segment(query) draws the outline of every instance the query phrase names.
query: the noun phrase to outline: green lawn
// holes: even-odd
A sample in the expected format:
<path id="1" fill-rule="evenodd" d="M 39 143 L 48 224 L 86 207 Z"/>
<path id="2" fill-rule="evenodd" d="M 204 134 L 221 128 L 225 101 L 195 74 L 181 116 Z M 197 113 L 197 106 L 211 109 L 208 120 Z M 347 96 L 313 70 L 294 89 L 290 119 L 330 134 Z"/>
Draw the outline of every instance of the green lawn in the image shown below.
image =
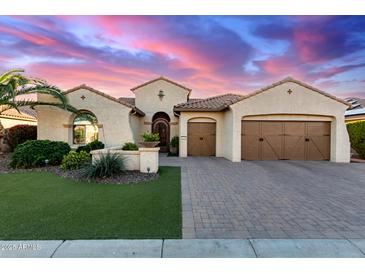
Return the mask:
<path id="1" fill-rule="evenodd" d="M 127 185 L 106 185 L 91 183 L 78 183 L 57 176 L 51 173 L 36 172 L 7 174 L 0 174 L 0 239 L 6 240 L 27 239 L 80 239 L 165 238 L 181 238 L 181 204 L 180 167 L 160 167 L 160 179 L 152 182 Z"/>

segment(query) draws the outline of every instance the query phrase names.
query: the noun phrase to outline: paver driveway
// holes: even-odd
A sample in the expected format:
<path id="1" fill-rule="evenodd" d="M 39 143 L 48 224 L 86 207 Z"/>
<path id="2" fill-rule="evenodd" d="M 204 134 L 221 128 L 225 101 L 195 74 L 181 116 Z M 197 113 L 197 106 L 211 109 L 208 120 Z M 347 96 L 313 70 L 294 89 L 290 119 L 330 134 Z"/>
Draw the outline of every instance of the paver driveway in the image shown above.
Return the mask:
<path id="1" fill-rule="evenodd" d="M 271 161 L 254 161 L 234 163 L 222 158 L 207 158 L 191 157 L 187 158 L 161 157 L 161 165 L 180 165 L 182 169 L 183 231 L 183 238 L 360 238 L 365 238 L 365 164 L 339 164 L 327 162 Z"/>

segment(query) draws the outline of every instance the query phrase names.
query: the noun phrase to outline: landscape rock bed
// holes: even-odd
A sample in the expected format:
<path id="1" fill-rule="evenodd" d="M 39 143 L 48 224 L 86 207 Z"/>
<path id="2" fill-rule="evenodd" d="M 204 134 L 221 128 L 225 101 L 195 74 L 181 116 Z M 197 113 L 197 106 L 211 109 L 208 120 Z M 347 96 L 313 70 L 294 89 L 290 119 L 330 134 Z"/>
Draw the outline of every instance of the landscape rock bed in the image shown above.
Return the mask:
<path id="1" fill-rule="evenodd" d="M 117 176 L 110 178 L 87 179 L 81 176 L 79 170 L 68 170 L 64 171 L 58 166 L 49 166 L 36 168 L 24 169 L 14 169 L 9 166 L 11 154 L 9 153 L 0 154 L 0 173 L 7 173 L 30 172 L 50 172 L 54 173 L 59 176 L 81 182 L 93 182 L 103 184 L 131 184 L 136 183 L 147 182 L 155 180 L 159 178 L 159 173 L 142 173 L 138 171 L 125 171 L 121 174 Z"/>

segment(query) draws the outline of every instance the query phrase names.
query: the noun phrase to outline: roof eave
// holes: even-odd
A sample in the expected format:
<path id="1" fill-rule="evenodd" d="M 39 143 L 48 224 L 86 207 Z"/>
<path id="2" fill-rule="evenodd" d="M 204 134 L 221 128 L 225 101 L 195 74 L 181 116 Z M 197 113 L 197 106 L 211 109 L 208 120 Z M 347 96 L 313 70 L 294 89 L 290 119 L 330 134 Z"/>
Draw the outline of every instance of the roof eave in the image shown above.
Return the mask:
<path id="1" fill-rule="evenodd" d="M 145 113 L 141 110 L 135 107 L 131 109 L 134 111 L 135 111 L 135 113 L 142 117 L 145 116 Z"/>
<path id="2" fill-rule="evenodd" d="M 197 109 L 181 108 L 174 108 L 174 111 L 179 112 L 218 112 L 228 109 L 229 106 L 225 106 L 223 107 L 212 109 L 205 108 Z"/>
<path id="3" fill-rule="evenodd" d="M 188 99 L 190 96 L 190 92 L 191 94 L 192 89 L 186 87 L 176 82 L 162 76 L 157 78 L 156 78 L 141 84 L 137 86 L 130 89 L 133 93 L 138 89 L 145 86 L 150 84 L 159 80 L 163 80 L 179 87 L 188 91 Z"/>
<path id="4" fill-rule="evenodd" d="M 89 91 L 99 95 L 105 98 L 118 103 L 125 106 L 130 108 L 133 110 L 138 110 L 141 114 L 143 116 L 145 115 L 143 111 L 140 110 L 134 106 L 126 102 L 100 91 L 88 86 L 84 84 L 78 86 L 68 90 L 62 93 L 66 95 L 70 93 L 78 90 L 85 89 Z"/>

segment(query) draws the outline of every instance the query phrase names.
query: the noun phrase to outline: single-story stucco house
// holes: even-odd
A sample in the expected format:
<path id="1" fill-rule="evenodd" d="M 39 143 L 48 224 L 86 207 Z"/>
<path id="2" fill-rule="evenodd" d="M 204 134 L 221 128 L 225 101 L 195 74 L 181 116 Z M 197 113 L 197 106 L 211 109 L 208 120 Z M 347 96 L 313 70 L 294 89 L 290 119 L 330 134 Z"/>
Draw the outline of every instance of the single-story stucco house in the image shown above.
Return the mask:
<path id="1" fill-rule="evenodd" d="M 191 99 L 191 89 L 164 77 L 160 77 L 130 89 L 135 94 L 135 98 L 115 98 L 86 85 L 76 87 L 64 92 L 73 106 L 95 116 L 98 125 L 94 126 L 70 113 L 53 107 L 45 106 L 37 106 L 38 120 L 38 138 L 65 141 L 74 147 L 98 139 L 110 147 L 119 146 L 126 142 L 139 142 L 144 131 L 160 133 L 160 143 L 161 151 L 168 151 L 168 142 L 174 136 L 179 136 L 179 157 L 194 156 L 211 156 L 224 157 L 234 162 L 245 160 L 329 160 L 335 162 L 350 162 L 350 145 L 345 123 L 344 114 L 351 104 L 309 85 L 289 77 L 247 95 L 225 94 L 204 99 Z M 54 99 L 40 93 L 38 100 L 49 101 Z"/>

